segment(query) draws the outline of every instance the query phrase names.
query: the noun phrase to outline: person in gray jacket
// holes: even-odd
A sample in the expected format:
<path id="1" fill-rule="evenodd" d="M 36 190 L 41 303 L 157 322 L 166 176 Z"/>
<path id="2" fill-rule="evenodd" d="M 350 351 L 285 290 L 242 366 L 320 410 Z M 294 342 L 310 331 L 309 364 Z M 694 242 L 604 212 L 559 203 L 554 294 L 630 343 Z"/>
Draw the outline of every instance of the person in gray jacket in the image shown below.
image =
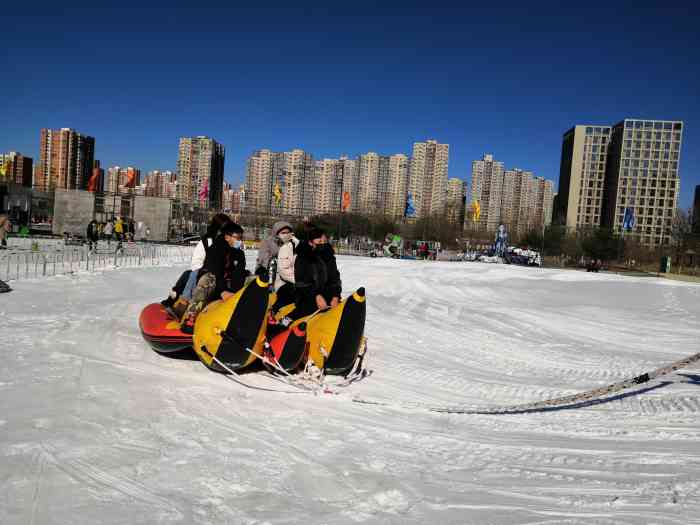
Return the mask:
<path id="1" fill-rule="evenodd" d="M 255 274 L 265 279 L 269 278 L 268 271 L 271 261 L 277 257 L 280 247 L 291 239 L 292 235 L 292 227 L 290 223 L 285 221 L 279 221 L 273 224 L 269 237 L 262 242 L 259 247 L 256 263 Z"/>

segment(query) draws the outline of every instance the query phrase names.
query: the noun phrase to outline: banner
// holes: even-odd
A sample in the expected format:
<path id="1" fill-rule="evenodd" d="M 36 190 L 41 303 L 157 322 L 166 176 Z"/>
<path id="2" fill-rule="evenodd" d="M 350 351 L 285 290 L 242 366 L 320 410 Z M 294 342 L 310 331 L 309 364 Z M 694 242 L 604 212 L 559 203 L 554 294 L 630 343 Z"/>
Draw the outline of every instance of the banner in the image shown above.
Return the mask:
<path id="1" fill-rule="evenodd" d="M 209 182 L 210 181 L 206 180 L 205 181 L 201 188 L 200 187 L 199 196 L 200 203 L 204 204 L 208 197 L 209 191 Z"/>
<path id="2" fill-rule="evenodd" d="M 346 191 L 347 192 L 343 192 L 342 201 L 341 212 L 346 212 L 349 208 L 351 204 L 351 198 L 350 193 Z"/>
<path id="3" fill-rule="evenodd" d="M 100 176 L 100 168 L 94 168 L 91 176 L 89 180 L 88 179 L 87 191 L 92 192 L 96 192 Z"/>
<path id="4" fill-rule="evenodd" d="M 404 216 L 407 218 L 411 218 L 416 216 L 416 212 L 413 197 L 409 191 L 407 197 Z"/>
<path id="5" fill-rule="evenodd" d="M 472 219 L 474 223 L 478 222 L 480 219 L 480 212 L 481 210 L 479 201 L 475 200 L 472 204 Z"/>
<path id="6" fill-rule="evenodd" d="M 273 189 L 273 193 L 276 206 L 277 205 L 281 203 L 283 196 L 281 189 L 278 183 L 276 183 Z"/>
<path id="7" fill-rule="evenodd" d="M 127 179 L 125 185 L 126 188 L 135 188 L 136 184 L 136 173 L 134 169 L 128 167 L 127 172 Z"/>
<path id="8" fill-rule="evenodd" d="M 633 229 L 636 223 L 634 215 L 634 209 L 630 207 L 625 208 L 623 223 L 623 229 L 628 231 Z"/>

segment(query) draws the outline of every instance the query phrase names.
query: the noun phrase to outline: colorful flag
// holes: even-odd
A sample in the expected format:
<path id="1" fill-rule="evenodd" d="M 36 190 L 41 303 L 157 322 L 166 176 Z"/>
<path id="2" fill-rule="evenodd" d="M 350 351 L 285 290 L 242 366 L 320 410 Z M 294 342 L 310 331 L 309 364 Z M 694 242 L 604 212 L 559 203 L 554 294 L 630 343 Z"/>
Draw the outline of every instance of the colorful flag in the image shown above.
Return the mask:
<path id="1" fill-rule="evenodd" d="M 472 204 L 472 219 L 475 223 L 479 221 L 480 219 L 480 214 L 481 210 L 480 208 L 480 204 L 478 200 L 474 200 Z"/>
<path id="2" fill-rule="evenodd" d="M 636 223 L 636 220 L 634 216 L 634 209 L 630 207 L 625 208 L 623 223 L 623 229 L 628 231 L 633 229 Z"/>
<path id="3" fill-rule="evenodd" d="M 205 180 L 203 185 L 201 187 L 199 193 L 199 199 L 202 204 L 207 200 L 209 191 L 208 182 L 208 180 Z"/>
<path id="4" fill-rule="evenodd" d="M 343 192 L 342 201 L 341 211 L 346 212 L 349 208 L 351 204 L 351 198 L 350 193 L 346 191 L 347 192 Z"/>
<path id="5" fill-rule="evenodd" d="M 276 183 L 273 189 L 273 193 L 275 201 L 275 204 L 279 205 L 281 203 L 283 196 L 279 183 Z"/>
<path id="6" fill-rule="evenodd" d="M 415 205 L 413 197 L 409 191 L 407 197 L 404 216 L 408 218 L 416 217 Z"/>

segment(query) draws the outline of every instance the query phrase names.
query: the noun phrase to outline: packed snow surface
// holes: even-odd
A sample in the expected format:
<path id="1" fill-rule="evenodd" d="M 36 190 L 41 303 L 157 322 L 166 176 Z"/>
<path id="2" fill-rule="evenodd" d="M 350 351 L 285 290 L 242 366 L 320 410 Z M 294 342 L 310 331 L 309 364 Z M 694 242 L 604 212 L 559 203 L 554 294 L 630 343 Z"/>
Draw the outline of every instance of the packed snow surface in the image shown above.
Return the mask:
<path id="1" fill-rule="evenodd" d="M 400 523 L 481 524 L 700 523 L 700 369 L 697 365 L 591 404 L 520 415 L 463 415 L 434 413 L 407 405 L 488 407 L 530 402 L 591 389 L 631 377 L 700 351 L 700 286 L 657 279 L 495 265 L 339 257 L 345 292 L 366 285 L 369 377 L 332 397 L 248 391 L 192 359 L 176 359 L 154 353 L 142 339 L 136 320 L 143 305 L 163 298 L 183 267 L 123 269 L 12 283 L 15 291 L 0 296 L 0 520 L 1 524 Z M 245 373 L 246 382 L 271 387 L 271 379 Z M 388 402 L 390 407 L 352 403 L 352 397 Z"/>

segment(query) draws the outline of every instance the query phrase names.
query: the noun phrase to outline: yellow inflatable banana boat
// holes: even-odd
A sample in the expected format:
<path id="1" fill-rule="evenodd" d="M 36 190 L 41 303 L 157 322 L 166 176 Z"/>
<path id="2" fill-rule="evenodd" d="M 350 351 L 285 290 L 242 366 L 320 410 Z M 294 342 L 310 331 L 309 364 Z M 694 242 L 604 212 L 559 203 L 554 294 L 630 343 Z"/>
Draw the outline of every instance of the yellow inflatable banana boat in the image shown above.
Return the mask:
<path id="1" fill-rule="evenodd" d="M 194 326 L 193 346 L 201 361 L 212 370 L 221 372 L 225 370 L 214 360 L 214 356 L 230 369 L 234 370 L 242 368 L 252 363 L 256 358 L 248 349 L 261 356 L 265 338 L 267 315 L 270 304 L 270 295 L 267 283 L 256 277 L 226 301 L 217 301 L 209 304 L 198 316 Z"/>
<path id="2" fill-rule="evenodd" d="M 327 374 L 334 375 L 343 375 L 351 369 L 357 358 L 362 344 L 366 315 L 365 288 L 360 288 L 337 306 L 324 312 L 318 312 L 306 317 L 301 318 L 292 323 L 290 329 L 294 329 L 303 323 L 306 333 L 306 347 L 307 357 L 312 360 L 315 365 Z M 278 318 L 288 314 L 294 308 L 290 306 L 281 308 Z M 280 359 L 286 355 L 286 349 L 280 353 Z"/>

